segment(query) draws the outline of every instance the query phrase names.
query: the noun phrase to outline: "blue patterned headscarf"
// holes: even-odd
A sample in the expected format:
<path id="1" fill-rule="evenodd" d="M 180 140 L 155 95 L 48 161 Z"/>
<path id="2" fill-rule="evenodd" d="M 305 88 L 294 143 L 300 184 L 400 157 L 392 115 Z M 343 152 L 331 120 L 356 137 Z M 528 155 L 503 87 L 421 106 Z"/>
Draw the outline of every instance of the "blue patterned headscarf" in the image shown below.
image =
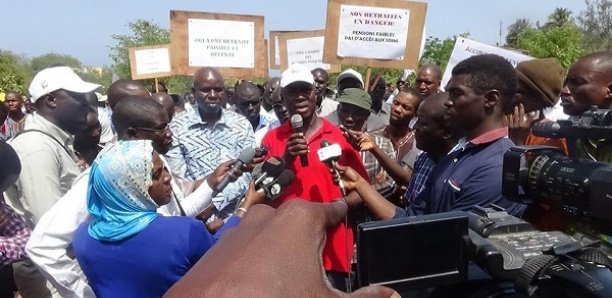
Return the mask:
<path id="1" fill-rule="evenodd" d="M 107 241 L 118 241 L 134 235 L 142 230 L 157 216 L 156 210 L 158 206 L 148 194 L 148 190 L 152 183 L 153 161 L 153 149 L 151 141 L 139 140 L 120 141 L 105 148 L 98 156 L 91 167 L 87 202 L 89 211 L 93 218 L 88 227 L 89 235 L 98 240 Z"/>

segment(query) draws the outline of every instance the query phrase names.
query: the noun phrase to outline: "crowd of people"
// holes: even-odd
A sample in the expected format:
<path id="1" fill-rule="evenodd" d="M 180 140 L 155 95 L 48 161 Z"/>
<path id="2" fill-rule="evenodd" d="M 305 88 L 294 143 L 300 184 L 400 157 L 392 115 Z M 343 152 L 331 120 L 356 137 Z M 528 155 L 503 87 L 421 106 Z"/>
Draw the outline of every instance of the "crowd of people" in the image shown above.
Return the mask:
<path id="1" fill-rule="evenodd" d="M 472 56 L 453 67 L 451 80 L 442 87 L 442 70 L 432 63 L 418 69 L 413 86 L 402 76 L 391 89 L 382 76 L 375 73 L 366 84 L 361 73 L 349 68 L 331 82 L 325 69 L 293 65 L 261 86 L 245 79 L 225 87 L 223 75 L 215 68 L 203 67 L 194 74 L 191 98 L 169 93 L 163 83 L 148 90 L 141 82 L 123 79 L 111 83 L 104 96 L 99 85 L 83 81 L 67 66 L 53 66 L 34 75 L 26 96 L 9 90 L 0 106 L 0 184 L 3 195 L 0 204 L 0 296 L 43 297 L 160 297 L 166 293 L 173 297 L 299 294 L 336 295 L 351 288 L 355 224 L 360 222 L 485 207 L 495 204 L 543 229 L 566 229 L 566 221 L 553 205 L 524 206 L 501 195 L 503 154 L 514 145 L 552 145 L 568 153 L 566 141 L 535 136 L 530 129 L 539 122 L 577 116 L 595 106 L 608 110 L 612 105 L 612 53 L 600 52 L 583 56 L 566 73 L 557 59 L 536 59 L 519 63 L 515 68 L 501 56 L 488 54 Z M 257 166 L 274 157 L 296 176 L 273 201 L 257 185 Z M 581 154 L 608 163 L 612 157 L 608 140 L 583 141 Z M 319 158 L 318 149 L 332 144 L 342 151 L 333 166 Z M 363 288 L 359 294 L 388 297 L 397 294 L 384 287 Z M 257 150 L 251 161 L 235 162 L 249 147 Z"/>

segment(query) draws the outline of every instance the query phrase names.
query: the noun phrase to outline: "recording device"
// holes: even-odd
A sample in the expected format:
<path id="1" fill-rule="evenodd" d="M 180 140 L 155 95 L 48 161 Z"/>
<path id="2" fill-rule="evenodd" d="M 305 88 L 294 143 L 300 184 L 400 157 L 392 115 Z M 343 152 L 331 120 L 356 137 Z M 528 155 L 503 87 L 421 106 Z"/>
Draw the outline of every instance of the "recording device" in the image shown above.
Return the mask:
<path id="1" fill-rule="evenodd" d="M 612 260 L 598 247 L 609 242 L 612 223 L 612 165 L 595 161 L 566 156 L 557 148 L 545 146 L 519 146 L 510 149 L 504 154 L 502 184 L 502 193 L 506 198 L 525 204 L 557 204 L 580 223 L 579 228 L 586 222 L 588 227 L 584 238 L 576 238 L 561 232 L 543 232 L 537 230 L 527 222 L 510 215 L 502 207 L 492 206 L 487 208 L 477 207 L 466 213 L 468 220 L 468 240 L 463 255 L 454 257 L 469 259 L 493 277 L 491 283 L 510 282 L 513 288 L 501 288 L 502 292 L 486 294 L 480 293 L 480 297 L 496 297 L 510 294 L 534 297 L 612 297 Z M 370 283 L 360 283 L 360 285 L 389 283 L 392 288 L 396 282 L 415 281 L 402 286 L 417 289 L 446 282 L 465 283 L 459 279 L 436 281 L 437 275 L 427 271 L 430 264 L 426 264 L 417 272 L 413 272 L 410 279 L 399 279 L 395 274 L 396 266 L 418 268 L 418 259 L 411 262 L 402 255 L 392 255 L 398 243 L 406 237 L 410 237 L 412 244 L 430 249 L 438 248 L 430 244 L 433 238 L 456 238 L 464 234 L 463 230 L 452 232 L 449 225 L 444 233 L 434 230 L 409 233 L 392 228 L 396 224 L 379 224 L 386 233 L 387 240 L 366 241 L 358 235 L 358 258 L 360 249 L 366 251 L 380 246 L 376 252 L 384 259 L 378 261 L 378 277 L 374 278 L 359 272 L 365 270 L 358 264 L 358 276 L 366 276 Z M 605 139 L 612 136 L 612 114 L 610 110 L 592 109 L 579 117 L 553 123 L 542 123 L 534 125 L 534 134 L 546 137 L 563 137 L 568 139 L 568 145 L 576 139 L 589 138 Z M 436 257 L 427 255 L 428 250 L 421 253 L 435 264 Z M 437 216 L 455 218 L 454 214 L 446 213 Z M 420 217 L 409 217 L 409 220 L 420 222 Z"/>
<path id="2" fill-rule="evenodd" d="M 264 146 L 262 146 L 255 148 L 256 153 L 255 156 L 256 157 L 263 157 L 267 155 L 269 151 L 269 149 L 268 148 Z"/>
<path id="3" fill-rule="evenodd" d="M 305 129 L 303 126 L 303 120 L 302 116 L 298 114 L 293 114 L 290 120 L 291 124 L 291 125 L 294 129 L 296 132 L 305 133 Z M 304 167 L 308 166 L 308 159 L 307 155 L 300 155 L 300 162 L 302 167 Z"/>
<path id="4" fill-rule="evenodd" d="M 450 213 L 426 215 L 363 223 L 358 226 L 357 233 L 357 283 L 359 287 L 371 285 L 381 285 L 393 288 L 399 292 L 411 289 L 418 289 L 433 286 L 465 282 L 467 277 L 467 250 L 468 218 L 464 212 L 450 212 Z"/>
<path id="5" fill-rule="evenodd" d="M 359 143 L 359 139 L 354 135 L 352 133 L 348 128 L 343 125 L 340 125 L 339 127 L 344 133 L 348 140 L 351 144 L 358 145 Z"/>
<path id="6" fill-rule="evenodd" d="M 246 164 L 250 163 L 254 157 L 256 152 L 254 148 L 248 147 L 242 151 L 237 159 L 231 167 L 230 172 L 237 168 L 239 168 Z M 213 197 L 217 196 L 221 192 L 222 192 L 225 187 L 229 184 L 231 177 L 229 171 L 223 178 L 220 182 L 215 188 L 212 194 Z"/>
<path id="7" fill-rule="evenodd" d="M 317 152 L 320 161 L 330 166 L 334 173 L 334 176 L 340 177 L 339 173 L 336 167 L 336 162 L 342 155 L 342 148 L 337 144 L 332 144 L 326 140 L 322 140 L 320 144 L 320 148 Z M 338 183 L 342 193 L 344 197 L 347 195 L 342 179 L 338 179 Z"/>
<path id="8" fill-rule="evenodd" d="M 283 160 L 279 157 L 273 156 L 264 161 L 263 163 L 255 167 L 253 171 L 253 176 L 255 180 L 255 186 L 259 185 L 264 179 L 269 178 L 274 178 L 278 177 L 285 168 Z"/>
<path id="9" fill-rule="evenodd" d="M 253 176 L 255 180 L 255 187 L 258 192 L 264 192 L 269 200 L 273 200 L 279 197 L 284 187 L 289 185 L 295 178 L 294 173 L 286 168 L 281 158 L 277 157 L 271 157 L 259 166 L 256 167 L 253 172 Z"/>
<path id="10" fill-rule="evenodd" d="M 284 169 L 281 173 L 277 178 L 272 180 L 267 183 L 262 183 L 257 190 L 265 193 L 267 198 L 272 201 L 276 199 L 281 195 L 284 188 L 292 183 L 295 179 L 295 174 L 290 170 Z"/>
<path id="11" fill-rule="evenodd" d="M 503 170 L 502 193 L 510 199 L 526 204 L 533 204 L 546 199 L 559 205 L 571 215 L 589 218 L 597 221 L 599 226 L 604 226 L 609 230 L 612 208 L 612 165 L 594 161 L 569 157 L 564 155 L 562 151 L 554 147 L 542 146 L 518 146 L 510 149 L 504 156 Z"/>
<path id="12" fill-rule="evenodd" d="M 567 120 L 559 120 L 555 122 L 538 122 L 533 125 L 533 133 L 537 136 L 552 138 L 612 138 L 612 110 L 608 109 L 598 109 L 597 106 L 593 106 L 592 108 L 581 115 L 577 117 L 572 117 Z"/>

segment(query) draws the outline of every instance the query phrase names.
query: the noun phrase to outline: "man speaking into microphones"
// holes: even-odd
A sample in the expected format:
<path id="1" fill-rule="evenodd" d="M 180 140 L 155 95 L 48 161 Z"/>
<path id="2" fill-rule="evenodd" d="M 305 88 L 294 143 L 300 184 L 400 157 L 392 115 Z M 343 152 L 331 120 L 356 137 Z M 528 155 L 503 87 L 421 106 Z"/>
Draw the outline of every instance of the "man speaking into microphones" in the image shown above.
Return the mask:
<path id="1" fill-rule="evenodd" d="M 292 65 L 282 73 L 280 85 L 282 100 L 293 119 L 268 132 L 262 141 L 262 145 L 269 149 L 268 156 L 281 156 L 286 168 L 294 172 L 295 180 L 283 190 L 279 197 L 270 203 L 274 208 L 289 200 L 298 198 L 312 202 L 329 202 L 342 198 L 342 193 L 339 188 L 334 182 L 328 166 L 324 162 L 320 161 L 317 153 L 321 146 L 321 142 L 325 140 L 340 147 L 342 155 L 335 161 L 339 164 L 352 167 L 367 181 L 368 177 L 358 152 L 346 141 L 340 129 L 324 119 L 318 117 L 315 112 L 316 98 L 314 88 L 314 80 L 310 70 L 302 65 Z M 353 252 L 353 240 L 351 230 L 343 222 L 328 230 L 327 241 L 323 251 L 323 264 L 330 282 L 338 289 L 347 290 L 347 279 Z M 298 125 L 301 117 L 302 123 Z"/>

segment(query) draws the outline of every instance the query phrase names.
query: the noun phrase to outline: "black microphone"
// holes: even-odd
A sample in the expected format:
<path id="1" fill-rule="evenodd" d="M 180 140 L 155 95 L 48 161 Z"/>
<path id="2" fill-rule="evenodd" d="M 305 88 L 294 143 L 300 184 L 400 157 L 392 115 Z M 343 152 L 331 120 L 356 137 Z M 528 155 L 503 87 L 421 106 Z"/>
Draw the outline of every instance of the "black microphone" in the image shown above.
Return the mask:
<path id="1" fill-rule="evenodd" d="M 329 165 L 333 171 L 335 176 L 340 178 L 338 183 L 341 190 L 343 196 L 346 196 L 346 190 L 343 183 L 339 173 L 336 167 L 336 161 L 341 157 L 342 153 L 342 148 L 337 144 L 332 144 L 326 140 L 322 140 L 320 144 L 320 148 L 317 152 L 320 161 Z"/>
<path id="2" fill-rule="evenodd" d="M 278 177 L 285 168 L 283 160 L 279 157 L 273 156 L 268 159 L 260 165 L 257 166 L 253 171 L 253 177 L 255 180 L 254 184 L 257 186 L 265 179 L 270 177 L 274 177 L 274 178 Z"/>
<path id="3" fill-rule="evenodd" d="M 263 184 L 261 189 L 257 191 L 263 191 L 266 195 L 266 197 L 272 201 L 279 197 L 281 195 L 284 188 L 289 185 L 293 182 L 295 178 L 295 174 L 290 170 L 284 169 L 277 178 L 267 184 Z"/>
<path id="4" fill-rule="evenodd" d="M 212 194 L 213 197 L 217 196 L 229 183 L 231 178 L 230 172 L 235 169 L 242 167 L 242 165 L 250 163 L 253 159 L 256 153 L 255 148 L 247 147 L 241 152 L 238 158 L 231 167 L 229 172 L 225 175 L 221 181 L 214 190 Z"/>
<path id="5" fill-rule="evenodd" d="M 298 114 L 293 114 L 290 120 L 292 126 L 296 132 L 299 132 L 305 134 L 304 128 L 303 125 L 303 120 L 302 116 Z M 308 166 L 308 159 L 307 155 L 301 155 L 300 158 L 301 166 L 304 167 Z"/>

